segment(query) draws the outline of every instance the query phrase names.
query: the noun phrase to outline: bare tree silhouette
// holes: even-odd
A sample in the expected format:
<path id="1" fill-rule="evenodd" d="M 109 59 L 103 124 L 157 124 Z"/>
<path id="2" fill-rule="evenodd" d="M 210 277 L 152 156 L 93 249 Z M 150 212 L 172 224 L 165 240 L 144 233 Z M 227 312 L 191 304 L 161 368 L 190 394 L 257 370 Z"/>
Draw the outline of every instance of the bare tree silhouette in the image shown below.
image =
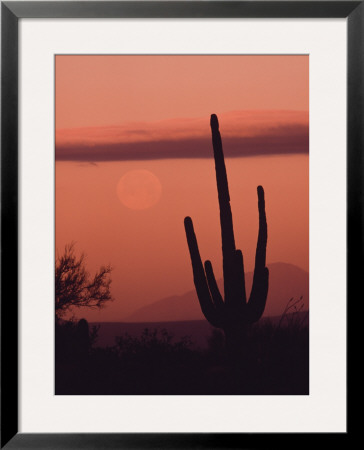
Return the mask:
<path id="1" fill-rule="evenodd" d="M 113 269 L 109 266 L 101 266 L 98 272 L 91 278 L 85 267 L 85 255 L 81 254 L 79 258 L 75 254 L 74 244 L 72 243 L 65 247 L 64 255 L 58 257 L 56 261 L 55 276 L 55 311 L 57 319 L 61 318 L 67 311 L 74 307 L 102 308 L 106 302 L 113 300 L 110 290 L 111 279 L 110 274 Z"/>
<path id="2" fill-rule="evenodd" d="M 241 250 L 236 250 L 227 177 L 222 145 L 217 116 L 212 114 L 210 123 L 211 127 L 220 213 L 223 261 L 224 291 L 224 299 L 220 292 L 214 274 L 211 262 L 207 260 L 203 266 L 191 217 L 186 217 L 184 221 L 187 240 L 192 264 L 194 283 L 202 311 L 210 324 L 224 331 L 228 350 L 235 355 L 243 350 L 247 326 L 259 320 L 264 311 L 267 297 L 269 273 L 266 264 L 267 226 L 265 208 L 264 189 L 259 185 L 257 189 L 258 196 L 259 226 L 252 290 L 248 302 L 246 296 L 243 257 Z"/>

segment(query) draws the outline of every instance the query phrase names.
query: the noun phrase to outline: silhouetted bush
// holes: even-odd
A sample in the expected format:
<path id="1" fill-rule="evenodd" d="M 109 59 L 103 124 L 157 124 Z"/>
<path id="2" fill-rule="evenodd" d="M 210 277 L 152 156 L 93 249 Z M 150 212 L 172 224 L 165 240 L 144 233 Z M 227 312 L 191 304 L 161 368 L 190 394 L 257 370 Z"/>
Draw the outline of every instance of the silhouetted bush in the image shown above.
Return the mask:
<path id="1" fill-rule="evenodd" d="M 74 308 L 86 307 L 91 308 L 102 308 L 106 302 L 113 300 L 110 290 L 111 279 L 110 274 L 112 270 L 111 266 L 101 266 L 92 278 L 86 269 L 85 260 L 85 255 L 81 254 L 78 258 L 75 253 L 74 243 L 72 243 L 65 247 L 64 254 L 57 257 L 55 271 L 55 308 L 56 320 L 58 320 Z"/>
<path id="2" fill-rule="evenodd" d="M 192 344 L 188 336 L 183 337 L 179 340 L 175 341 L 172 334 L 168 333 L 167 329 L 151 329 L 145 328 L 140 337 L 133 337 L 126 333 L 122 336 L 116 337 L 116 346 L 119 356 L 124 360 L 132 361 L 133 360 L 142 360 L 147 362 L 152 361 L 154 365 L 157 361 L 159 364 L 168 363 L 190 353 Z"/>

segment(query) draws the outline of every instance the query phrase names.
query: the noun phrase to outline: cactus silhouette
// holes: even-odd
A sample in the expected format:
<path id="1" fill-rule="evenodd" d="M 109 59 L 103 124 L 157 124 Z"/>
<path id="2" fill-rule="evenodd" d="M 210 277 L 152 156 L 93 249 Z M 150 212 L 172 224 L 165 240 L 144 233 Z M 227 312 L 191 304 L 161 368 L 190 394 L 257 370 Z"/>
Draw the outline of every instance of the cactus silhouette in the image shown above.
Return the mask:
<path id="1" fill-rule="evenodd" d="M 213 114 L 210 121 L 211 127 L 220 213 L 223 262 L 224 292 L 224 299 L 220 292 L 214 274 L 211 262 L 207 260 L 203 266 L 191 217 L 185 217 L 184 223 L 191 260 L 195 287 L 203 314 L 211 325 L 224 331 L 227 346 L 235 353 L 240 350 L 245 340 L 247 326 L 259 320 L 263 313 L 267 299 L 269 273 L 266 264 L 267 226 L 265 208 L 264 189 L 259 185 L 257 189 L 258 196 L 259 228 L 255 260 L 255 267 L 251 292 L 248 302 L 246 296 L 243 257 L 241 250 L 236 250 L 226 170 L 221 138 L 217 116 Z"/>

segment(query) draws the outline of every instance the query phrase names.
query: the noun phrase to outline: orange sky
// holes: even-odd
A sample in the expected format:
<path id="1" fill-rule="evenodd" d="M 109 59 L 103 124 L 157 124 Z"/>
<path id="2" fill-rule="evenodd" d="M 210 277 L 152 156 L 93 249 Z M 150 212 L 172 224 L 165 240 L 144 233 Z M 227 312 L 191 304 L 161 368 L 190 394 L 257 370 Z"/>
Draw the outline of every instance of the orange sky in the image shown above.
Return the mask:
<path id="1" fill-rule="evenodd" d="M 239 110 L 291 110 L 308 111 L 308 56 L 154 56 L 56 56 L 56 129 L 119 125 L 129 122 L 144 122 L 182 117 L 193 118 L 208 117 L 213 112 L 219 115 L 223 112 Z"/>
<path id="2" fill-rule="evenodd" d="M 189 214 L 193 219 L 202 257 L 213 261 L 217 276 L 221 276 L 221 250 L 219 216 L 209 123 L 210 113 L 218 114 L 225 153 L 237 247 L 243 250 L 246 271 L 253 269 L 258 223 L 256 186 L 261 183 L 265 187 L 268 227 L 267 262 L 289 262 L 308 270 L 308 56 L 56 56 L 56 249 L 61 252 L 65 244 L 75 240 L 76 248 L 88 254 L 87 263 L 91 272 L 102 264 L 110 263 L 114 267 L 112 289 L 115 301 L 100 312 L 75 312 L 91 320 L 119 321 L 139 307 L 170 295 L 181 294 L 193 289 L 192 273 L 183 224 L 184 217 Z M 154 207 L 142 210 L 130 210 L 122 204 L 117 194 L 117 186 L 121 177 L 131 169 L 149 170 L 159 178 L 162 188 L 161 198 Z"/>

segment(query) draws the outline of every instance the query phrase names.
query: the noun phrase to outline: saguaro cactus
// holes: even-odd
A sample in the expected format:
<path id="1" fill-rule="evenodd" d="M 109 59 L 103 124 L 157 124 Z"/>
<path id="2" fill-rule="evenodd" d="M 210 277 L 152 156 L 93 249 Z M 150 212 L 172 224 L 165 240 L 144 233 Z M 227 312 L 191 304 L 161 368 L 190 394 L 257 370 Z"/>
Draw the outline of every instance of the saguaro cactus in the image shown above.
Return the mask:
<path id="1" fill-rule="evenodd" d="M 262 315 L 265 307 L 268 290 L 269 273 L 266 264 L 267 228 L 265 209 L 264 191 L 262 187 L 258 186 L 259 231 L 256 252 L 252 290 L 248 302 L 246 296 L 243 257 L 241 250 L 236 249 L 234 236 L 227 177 L 222 145 L 217 116 L 213 114 L 211 118 L 211 127 L 220 213 L 223 261 L 224 299 L 220 292 L 214 274 L 211 262 L 207 260 L 203 266 L 191 217 L 186 217 L 184 221 L 186 234 L 192 264 L 194 283 L 202 311 L 207 320 L 215 327 L 220 328 L 224 331 L 228 347 L 237 350 L 242 347 L 245 336 L 247 325 L 256 322 Z"/>

